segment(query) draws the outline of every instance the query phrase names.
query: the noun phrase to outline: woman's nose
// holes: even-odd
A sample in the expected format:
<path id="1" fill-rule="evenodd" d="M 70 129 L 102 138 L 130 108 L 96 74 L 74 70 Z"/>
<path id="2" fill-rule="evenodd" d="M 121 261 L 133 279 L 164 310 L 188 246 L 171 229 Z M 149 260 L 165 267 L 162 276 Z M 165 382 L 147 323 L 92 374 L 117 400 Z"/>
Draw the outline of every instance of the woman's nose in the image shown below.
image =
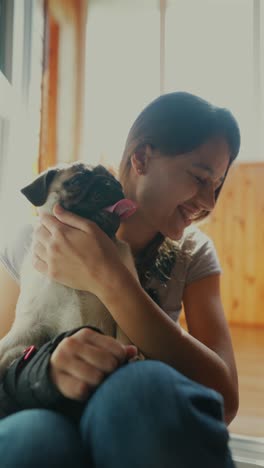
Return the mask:
<path id="1" fill-rule="evenodd" d="M 197 196 L 197 201 L 202 209 L 209 211 L 212 211 L 215 206 L 215 201 L 216 203 L 215 196 L 215 191 L 213 186 L 211 185 L 207 185 L 209 186 L 205 186 L 201 187 Z"/>

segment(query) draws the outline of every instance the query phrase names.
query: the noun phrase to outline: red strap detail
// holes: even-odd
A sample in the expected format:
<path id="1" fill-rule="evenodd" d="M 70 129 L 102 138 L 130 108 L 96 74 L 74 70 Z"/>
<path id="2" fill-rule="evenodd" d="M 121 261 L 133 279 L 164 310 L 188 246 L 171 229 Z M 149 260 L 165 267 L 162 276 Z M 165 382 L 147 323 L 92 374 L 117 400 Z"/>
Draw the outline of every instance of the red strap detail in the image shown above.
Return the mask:
<path id="1" fill-rule="evenodd" d="M 37 351 L 37 348 L 33 345 L 32 345 L 28 347 L 22 352 L 25 354 L 23 360 L 25 360 L 29 359 L 30 356 Z"/>

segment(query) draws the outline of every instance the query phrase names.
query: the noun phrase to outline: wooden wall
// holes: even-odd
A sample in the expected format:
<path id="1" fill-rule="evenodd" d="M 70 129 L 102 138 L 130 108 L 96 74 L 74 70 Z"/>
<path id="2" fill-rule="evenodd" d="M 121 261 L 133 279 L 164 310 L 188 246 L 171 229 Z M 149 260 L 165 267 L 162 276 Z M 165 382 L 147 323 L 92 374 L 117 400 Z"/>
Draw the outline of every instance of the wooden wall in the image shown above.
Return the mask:
<path id="1" fill-rule="evenodd" d="M 264 163 L 253 163 L 237 164 L 231 169 L 213 214 L 207 222 L 199 227 L 214 240 L 223 269 L 222 284 L 222 294 L 226 315 L 229 323 L 244 325 L 259 325 L 264 326 Z"/>
<path id="2" fill-rule="evenodd" d="M 43 63 L 42 90 L 41 123 L 38 171 L 41 172 L 49 167 L 54 165 L 58 162 L 71 162 L 79 159 L 81 141 L 84 93 L 86 25 L 88 0 L 44 0 L 44 15 L 45 23 L 44 40 Z"/>

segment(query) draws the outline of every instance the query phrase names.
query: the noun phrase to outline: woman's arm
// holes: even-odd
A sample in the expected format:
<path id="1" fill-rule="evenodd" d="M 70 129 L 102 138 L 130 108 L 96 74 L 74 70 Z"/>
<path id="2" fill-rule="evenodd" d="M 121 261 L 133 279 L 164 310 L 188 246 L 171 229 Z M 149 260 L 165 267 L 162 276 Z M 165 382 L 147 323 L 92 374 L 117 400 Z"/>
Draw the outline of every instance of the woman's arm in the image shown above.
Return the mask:
<path id="1" fill-rule="evenodd" d="M 239 404 L 238 377 L 231 338 L 224 312 L 220 292 L 220 274 L 214 274 L 194 282 L 185 288 L 183 299 L 185 311 L 185 315 L 189 334 L 197 340 L 215 352 L 222 360 L 226 365 L 232 387 L 230 395 L 230 405 L 228 421 L 230 422 L 235 417 Z M 225 412 L 228 413 L 228 405 Z"/>
<path id="2" fill-rule="evenodd" d="M 26 350 L 20 357 L 13 361 L 11 365 L 6 371 L 0 382 L 0 419 L 20 410 L 31 408 L 44 408 L 53 409 L 79 421 L 83 407 L 82 403 L 86 401 L 105 377 L 127 361 L 129 356 L 136 355 L 131 346 L 124 347 L 113 338 L 102 335 L 99 329 L 86 325 L 78 328 L 64 332 L 47 342 L 38 349 L 34 347 Z"/>
<path id="3" fill-rule="evenodd" d="M 231 351 L 231 344 L 228 340 L 227 328 L 221 306 L 216 276 L 214 289 L 211 277 L 191 284 L 186 289 L 184 298 L 190 329 L 194 336 L 184 331 L 151 299 L 124 265 L 120 261 L 114 243 L 93 223 L 83 219 L 64 210 L 60 213 L 54 210 L 58 219 L 48 215 L 42 217 L 42 225 L 36 233 L 35 254 L 35 268 L 60 282 L 76 289 L 88 290 L 96 295 L 105 305 L 119 326 L 135 345 L 149 358 L 163 361 L 192 379 L 216 390 L 221 393 L 225 401 L 226 420 L 228 424 L 236 414 L 238 403 L 237 381 L 231 352 L 224 352 L 227 345 Z M 194 318 L 198 313 L 203 327 L 203 335 L 199 331 Z"/>
<path id="4" fill-rule="evenodd" d="M 186 288 L 184 295 L 184 302 L 189 333 L 185 332 L 179 325 L 172 321 L 163 310 L 148 297 L 125 267 L 110 277 L 112 286 L 102 291 L 100 298 L 116 321 L 135 345 L 149 358 L 160 360 L 170 365 L 191 379 L 214 389 L 223 395 L 225 406 L 225 418 L 228 425 L 235 416 L 238 408 L 238 388 L 237 377 L 231 342 L 224 316 L 219 295 L 219 276 L 215 275 L 193 283 Z"/>

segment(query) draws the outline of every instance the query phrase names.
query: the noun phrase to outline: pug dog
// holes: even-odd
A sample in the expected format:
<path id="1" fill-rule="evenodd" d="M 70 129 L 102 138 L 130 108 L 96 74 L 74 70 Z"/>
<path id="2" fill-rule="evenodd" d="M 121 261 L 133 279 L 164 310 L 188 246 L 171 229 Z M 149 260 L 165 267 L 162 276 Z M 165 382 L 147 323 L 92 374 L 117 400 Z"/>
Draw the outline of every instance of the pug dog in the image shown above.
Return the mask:
<path id="1" fill-rule="evenodd" d="M 35 270 L 32 264 L 32 248 L 24 258 L 21 270 L 21 289 L 16 308 L 15 319 L 10 331 L 0 342 L 0 377 L 14 360 L 20 356 L 28 346 L 34 345 L 38 347 L 63 332 L 84 325 L 91 325 L 99 328 L 104 334 L 114 337 L 123 344 L 133 344 L 116 323 L 110 313 L 95 295 L 91 293 L 70 288 L 51 280 Z M 44 172 L 32 183 L 25 187 L 21 191 L 33 205 L 41 211 L 51 214 L 55 204 L 59 203 L 66 209 L 80 216 L 95 222 L 113 241 L 116 245 L 120 258 L 133 275 L 138 278 L 132 255 L 128 245 L 114 236 L 122 220 L 136 212 L 136 204 L 130 200 L 125 199 L 121 185 L 109 171 L 101 165 L 94 167 L 79 162 L 74 164 L 54 167 Z M 139 354 L 143 360 L 143 355 Z"/>

